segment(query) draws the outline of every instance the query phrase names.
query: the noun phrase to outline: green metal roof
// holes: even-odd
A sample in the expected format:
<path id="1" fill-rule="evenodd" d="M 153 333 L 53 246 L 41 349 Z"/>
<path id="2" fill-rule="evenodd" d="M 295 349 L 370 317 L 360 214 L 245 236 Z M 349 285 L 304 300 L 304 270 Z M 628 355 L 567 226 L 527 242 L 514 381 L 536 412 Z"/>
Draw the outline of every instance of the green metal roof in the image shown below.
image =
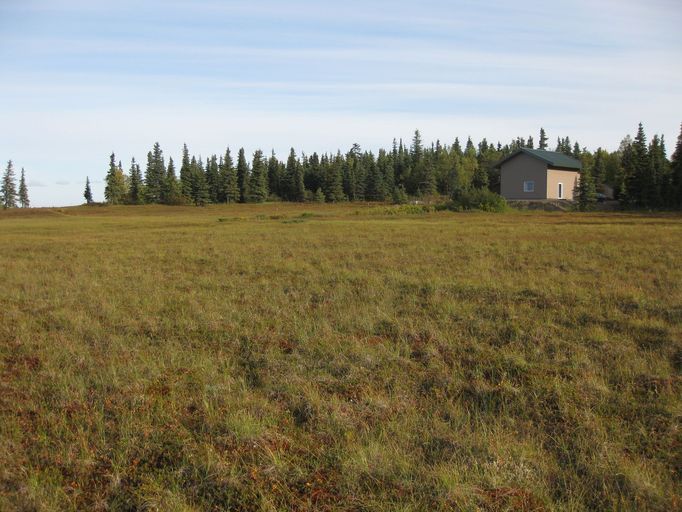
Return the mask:
<path id="1" fill-rule="evenodd" d="M 541 160 L 546 163 L 551 167 L 563 168 L 581 170 L 581 162 L 573 157 L 557 152 L 536 149 L 520 148 L 507 157 L 498 162 L 494 167 L 499 167 L 504 163 L 521 153 L 524 153 L 530 156 Z"/>

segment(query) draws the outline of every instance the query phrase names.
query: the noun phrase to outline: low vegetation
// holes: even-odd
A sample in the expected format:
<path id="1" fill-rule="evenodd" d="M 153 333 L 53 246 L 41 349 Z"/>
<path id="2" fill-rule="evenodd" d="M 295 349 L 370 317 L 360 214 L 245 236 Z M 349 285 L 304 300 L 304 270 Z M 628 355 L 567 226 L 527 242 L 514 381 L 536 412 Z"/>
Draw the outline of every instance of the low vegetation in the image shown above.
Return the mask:
<path id="1" fill-rule="evenodd" d="M 127 206 L 0 211 L 0 269 L 0 510 L 323 510 L 679 510 L 681 505 L 682 323 L 682 216 L 672 215 L 518 212 L 500 214 L 435 211 L 428 206 L 320 205 L 288 203 L 197 207 Z"/>

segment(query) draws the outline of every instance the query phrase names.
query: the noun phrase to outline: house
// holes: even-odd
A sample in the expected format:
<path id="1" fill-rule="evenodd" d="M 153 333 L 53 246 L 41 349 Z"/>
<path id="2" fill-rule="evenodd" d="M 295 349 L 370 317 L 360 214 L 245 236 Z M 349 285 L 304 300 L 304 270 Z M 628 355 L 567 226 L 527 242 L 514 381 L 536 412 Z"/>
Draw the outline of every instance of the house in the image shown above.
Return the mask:
<path id="1" fill-rule="evenodd" d="M 558 199 L 573 200 L 574 189 L 578 183 L 581 164 L 579 160 L 561 153 L 549 151 L 521 148 L 496 164 L 495 167 L 500 169 L 501 195 L 507 199 L 514 200 L 535 200 Z"/>

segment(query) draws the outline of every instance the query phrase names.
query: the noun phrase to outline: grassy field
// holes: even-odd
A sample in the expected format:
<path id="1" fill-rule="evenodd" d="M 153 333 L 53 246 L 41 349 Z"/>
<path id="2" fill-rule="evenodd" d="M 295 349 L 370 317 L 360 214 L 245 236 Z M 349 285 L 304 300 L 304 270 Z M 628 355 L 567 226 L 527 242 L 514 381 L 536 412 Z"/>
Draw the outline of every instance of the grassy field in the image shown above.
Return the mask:
<path id="1" fill-rule="evenodd" d="M 682 217 L 671 215 L 530 213 L 489 214 L 417 213 L 415 208 L 354 205 L 324 206 L 271 204 L 197 208 L 102 207 L 0 212 L 0 510 L 158 510 L 162 511 L 259 510 L 681 510 L 682 487 Z"/>

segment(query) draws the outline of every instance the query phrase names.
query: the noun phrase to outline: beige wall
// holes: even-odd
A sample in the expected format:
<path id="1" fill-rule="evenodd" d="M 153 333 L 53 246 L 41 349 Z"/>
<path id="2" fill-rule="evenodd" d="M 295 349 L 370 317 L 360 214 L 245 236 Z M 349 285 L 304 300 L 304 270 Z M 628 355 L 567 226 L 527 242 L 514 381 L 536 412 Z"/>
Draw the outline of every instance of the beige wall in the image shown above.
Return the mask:
<path id="1" fill-rule="evenodd" d="M 507 199 L 546 199 L 547 185 L 547 164 L 537 159 L 522 153 L 516 156 L 502 165 L 500 170 L 501 184 L 501 195 Z M 523 183 L 528 180 L 535 180 L 535 189 L 533 193 L 524 192 L 523 187 Z"/>
<path id="2" fill-rule="evenodd" d="M 571 171 L 552 169 L 548 169 L 547 174 L 547 184 L 546 191 L 548 199 L 558 199 L 558 184 L 563 183 L 563 199 L 573 200 L 574 187 L 577 185 L 579 173 L 575 171 Z"/>

